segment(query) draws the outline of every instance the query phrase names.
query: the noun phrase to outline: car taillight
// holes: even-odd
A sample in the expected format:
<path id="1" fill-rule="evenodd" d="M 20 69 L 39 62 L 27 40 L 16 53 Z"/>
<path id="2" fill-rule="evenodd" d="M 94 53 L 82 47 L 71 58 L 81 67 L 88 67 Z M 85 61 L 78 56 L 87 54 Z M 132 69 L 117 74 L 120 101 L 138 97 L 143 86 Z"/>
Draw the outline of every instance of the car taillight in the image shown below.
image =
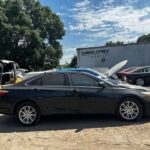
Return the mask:
<path id="1" fill-rule="evenodd" d="M 7 94 L 8 92 L 9 91 L 0 90 L 0 96 L 3 96 Z"/>

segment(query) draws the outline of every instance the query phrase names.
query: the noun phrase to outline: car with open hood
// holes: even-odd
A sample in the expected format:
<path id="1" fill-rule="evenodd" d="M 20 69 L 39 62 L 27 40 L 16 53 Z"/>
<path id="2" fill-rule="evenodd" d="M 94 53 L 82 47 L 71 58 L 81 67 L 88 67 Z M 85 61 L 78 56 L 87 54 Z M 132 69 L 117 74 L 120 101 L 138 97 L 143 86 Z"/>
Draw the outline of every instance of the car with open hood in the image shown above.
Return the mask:
<path id="1" fill-rule="evenodd" d="M 134 86 L 126 84 L 116 84 L 112 82 L 109 78 L 106 80 L 85 72 L 71 71 L 62 72 L 52 71 L 54 72 L 49 72 L 38 75 L 25 80 L 15 85 L 7 86 L 0 90 L 0 113 L 8 115 L 15 115 L 20 123 L 26 126 L 30 126 L 36 124 L 40 120 L 41 116 L 45 115 L 62 114 L 113 114 L 124 120 L 129 121 L 135 121 L 140 120 L 142 116 L 146 115 L 150 115 L 150 93 L 149 89 L 138 86 Z"/>
<path id="2" fill-rule="evenodd" d="M 101 68 L 92 68 L 94 69 L 82 67 L 78 68 L 61 68 L 56 70 L 59 72 L 73 71 L 84 72 L 85 72 L 98 77 L 103 79 L 106 80 L 109 78 L 111 80 L 116 84 L 117 83 L 121 83 L 120 79 L 119 81 L 118 78 L 115 76 L 116 72 L 117 72 L 123 67 L 126 65 L 127 61 L 128 60 L 125 60 L 121 62 L 112 67 L 112 68 L 105 70 L 105 72 L 101 72 Z"/>
<path id="3" fill-rule="evenodd" d="M 134 85 L 145 86 L 149 86 L 150 84 L 150 66 L 142 66 L 140 67 L 136 67 L 136 68 L 124 73 L 124 77 L 127 82 Z"/>
<path id="4" fill-rule="evenodd" d="M 119 72 L 116 73 L 116 74 L 118 78 L 119 79 L 124 80 L 122 81 L 126 80 L 126 77 L 125 77 L 128 72 L 130 72 L 135 69 L 139 67 L 130 67 L 125 69 L 124 69 Z"/>

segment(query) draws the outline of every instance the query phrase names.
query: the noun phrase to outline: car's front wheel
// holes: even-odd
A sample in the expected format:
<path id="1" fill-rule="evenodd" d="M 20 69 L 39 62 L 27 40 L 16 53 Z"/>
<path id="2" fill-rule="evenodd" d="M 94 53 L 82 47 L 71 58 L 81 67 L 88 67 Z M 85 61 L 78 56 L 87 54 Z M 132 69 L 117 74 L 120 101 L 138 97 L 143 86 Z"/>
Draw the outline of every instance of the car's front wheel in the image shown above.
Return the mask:
<path id="1" fill-rule="evenodd" d="M 143 108 L 140 102 L 134 98 L 127 98 L 123 100 L 119 103 L 119 104 L 117 108 L 117 114 L 119 117 L 120 118 L 127 121 L 135 121 L 140 120 L 143 114 Z"/>
<path id="2" fill-rule="evenodd" d="M 40 112 L 38 107 L 34 103 L 28 102 L 24 102 L 26 103 L 22 103 L 18 108 L 16 113 L 17 117 L 17 118 L 19 122 L 20 123 L 25 126 L 31 126 L 37 123 L 40 119 Z"/>

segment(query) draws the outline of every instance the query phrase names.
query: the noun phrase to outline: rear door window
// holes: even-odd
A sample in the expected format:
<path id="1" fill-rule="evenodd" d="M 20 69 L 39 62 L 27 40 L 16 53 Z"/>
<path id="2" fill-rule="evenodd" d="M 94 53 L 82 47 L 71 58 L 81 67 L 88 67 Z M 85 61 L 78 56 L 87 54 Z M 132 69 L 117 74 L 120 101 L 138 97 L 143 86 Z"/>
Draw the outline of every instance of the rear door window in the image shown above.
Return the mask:
<path id="1" fill-rule="evenodd" d="M 66 85 L 66 75 L 63 73 L 50 73 L 42 77 L 42 85 L 57 86 L 62 86 Z"/>
<path id="2" fill-rule="evenodd" d="M 35 86 L 42 85 L 42 78 L 41 77 L 36 79 L 35 79 L 28 83 L 28 85 Z"/>

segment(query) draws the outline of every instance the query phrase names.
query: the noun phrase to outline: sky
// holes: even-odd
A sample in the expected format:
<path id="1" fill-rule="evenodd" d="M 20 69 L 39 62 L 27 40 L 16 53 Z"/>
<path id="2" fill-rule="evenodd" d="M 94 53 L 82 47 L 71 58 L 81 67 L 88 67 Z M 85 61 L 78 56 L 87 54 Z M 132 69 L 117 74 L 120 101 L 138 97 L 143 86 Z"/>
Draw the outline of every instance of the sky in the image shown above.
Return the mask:
<path id="1" fill-rule="evenodd" d="M 137 38 L 142 35 L 150 33 L 150 0 L 40 0 L 41 4 L 45 6 L 49 6 L 52 10 L 54 12 L 59 15 L 61 19 L 64 24 L 65 31 L 66 33 L 62 40 L 60 41 L 63 47 L 63 56 L 60 62 L 63 64 L 70 61 L 73 56 L 76 55 L 76 48 L 87 47 L 99 46 L 103 46 L 108 41 L 114 41 L 112 42 L 120 41 L 124 41 L 125 43 L 132 42 L 136 42 Z"/>

